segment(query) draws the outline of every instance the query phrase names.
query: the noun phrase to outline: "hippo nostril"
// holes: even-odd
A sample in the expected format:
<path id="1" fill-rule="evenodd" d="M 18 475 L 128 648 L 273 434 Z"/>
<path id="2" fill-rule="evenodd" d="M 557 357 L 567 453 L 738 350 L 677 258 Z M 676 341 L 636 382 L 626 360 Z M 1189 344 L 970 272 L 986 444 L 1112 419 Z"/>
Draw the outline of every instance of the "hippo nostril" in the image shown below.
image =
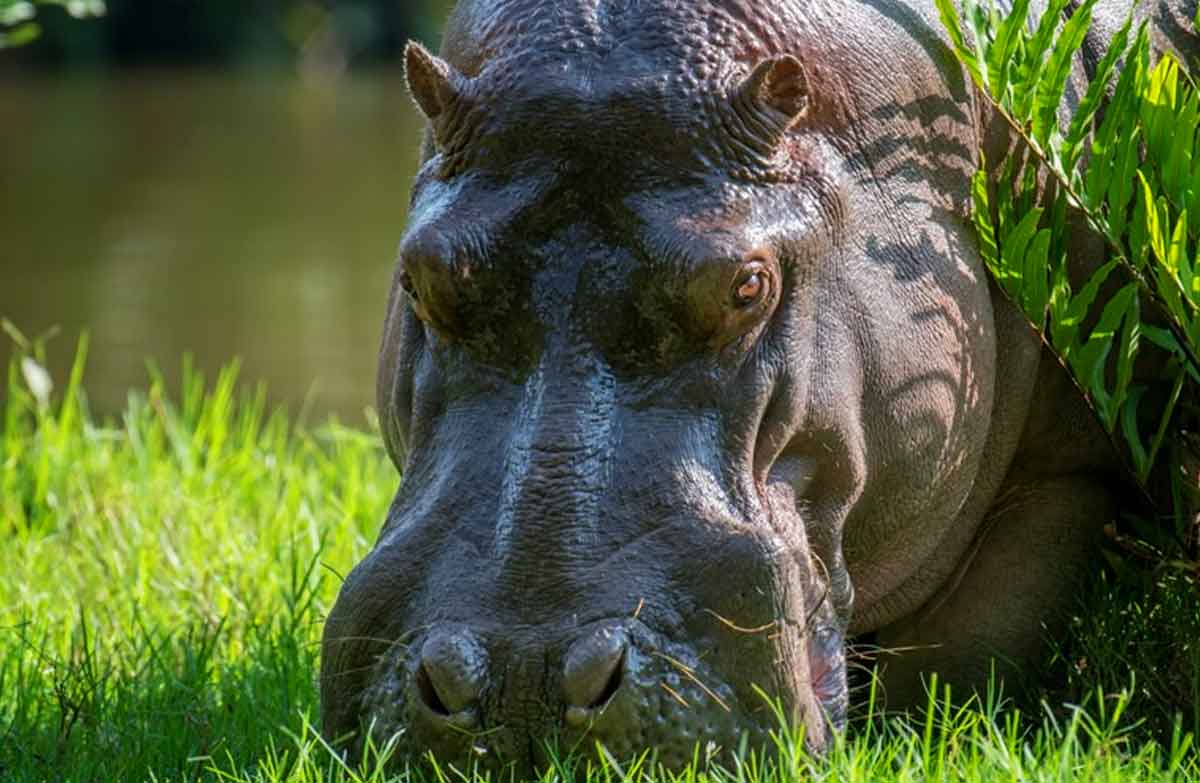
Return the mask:
<path id="1" fill-rule="evenodd" d="M 600 707 L 607 703 L 615 694 L 621 685 L 623 677 L 623 671 L 624 653 L 615 661 L 612 671 L 604 685 L 603 689 L 590 705 L 586 705 L 593 708 Z"/>
<path id="2" fill-rule="evenodd" d="M 443 716 L 451 716 L 468 709 L 477 701 L 483 687 L 487 663 L 487 655 L 475 639 L 465 632 L 453 633 L 442 632 L 431 636 L 422 647 L 420 664 L 415 677 L 415 687 L 421 699 L 433 713 Z"/>
<path id="3" fill-rule="evenodd" d="M 436 714 L 443 716 L 449 716 L 451 711 L 442 700 L 426 669 L 423 664 L 417 673 L 416 682 L 418 692 L 422 700 L 429 709 Z"/>
<path id="4" fill-rule="evenodd" d="M 617 628 L 607 627 L 575 643 L 568 652 L 564 664 L 564 692 L 570 707 L 588 709 L 599 708 L 606 704 L 621 687 L 627 641 L 624 632 Z"/>

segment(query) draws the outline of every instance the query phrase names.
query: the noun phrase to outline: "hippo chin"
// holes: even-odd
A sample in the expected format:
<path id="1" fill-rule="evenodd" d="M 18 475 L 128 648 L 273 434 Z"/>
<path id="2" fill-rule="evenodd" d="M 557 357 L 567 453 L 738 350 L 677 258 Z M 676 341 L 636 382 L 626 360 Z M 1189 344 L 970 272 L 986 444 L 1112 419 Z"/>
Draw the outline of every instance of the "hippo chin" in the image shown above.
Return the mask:
<path id="1" fill-rule="evenodd" d="M 1072 604 L 1072 586 L 1089 567 L 1089 548 L 1114 509 L 1117 465 L 1082 402 L 1016 310 L 989 284 L 969 219 L 970 181 L 981 146 L 995 161 L 1010 140 L 962 75 L 942 36 L 932 0 L 463 0 L 450 22 L 441 58 L 411 44 L 405 59 L 410 91 L 429 123 L 386 322 L 377 388 L 383 435 L 403 480 L 374 550 L 349 574 L 325 628 L 321 677 L 323 732 L 356 754 L 365 738 L 396 743 L 398 761 L 433 751 L 441 760 L 532 768 L 546 761 L 546 742 L 622 757 L 651 746 L 666 765 L 764 740 L 783 712 L 819 751 L 846 719 L 846 636 L 866 633 L 898 651 L 881 666 L 888 707 L 923 702 L 923 672 L 967 688 L 982 683 L 994 663 L 1015 667 L 1038 656 L 1042 636 Z"/>

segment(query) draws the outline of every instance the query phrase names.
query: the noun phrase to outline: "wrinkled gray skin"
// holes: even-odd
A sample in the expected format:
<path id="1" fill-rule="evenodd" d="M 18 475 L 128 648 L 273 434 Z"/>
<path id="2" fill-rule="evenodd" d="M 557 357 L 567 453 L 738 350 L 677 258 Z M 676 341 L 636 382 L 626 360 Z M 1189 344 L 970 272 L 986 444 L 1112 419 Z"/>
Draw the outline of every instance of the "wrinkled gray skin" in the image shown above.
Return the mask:
<path id="1" fill-rule="evenodd" d="M 396 737 L 400 760 L 432 749 L 444 761 L 513 764 L 521 772 L 544 761 L 547 738 L 591 750 L 598 741 L 617 758 L 651 745 L 667 765 L 684 764 L 696 743 L 726 750 L 777 725 L 767 696 L 806 728 L 809 745 L 822 749 L 847 710 L 845 638 L 866 633 L 901 652 L 882 660 L 888 707 L 922 702 L 921 672 L 967 687 L 982 683 L 995 655 L 1005 668 L 1036 658 L 1044 634 L 1069 610 L 1093 540 L 1114 511 L 1115 464 L 1086 410 L 1018 313 L 989 285 L 969 220 L 969 180 L 982 147 L 996 160 L 1009 140 L 955 64 L 931 2 L 879 0 L 466 0 L 452 16 L 440 59 L 412 46 L 406 59 L 410 89 L 430 123 L 386 324 L 378 387 L 383 435 L 404 479 L 375 548 L 349 575 L 325 629 L 321 678 L 323 732 L 356 751 L 368 730 L 379 745 Z M 1114 26 L 1120 10 L 1100 9 L 1100 28 Z M 1099 56 L 1103 32 L 1089 42 L 1088 58 Z"/>

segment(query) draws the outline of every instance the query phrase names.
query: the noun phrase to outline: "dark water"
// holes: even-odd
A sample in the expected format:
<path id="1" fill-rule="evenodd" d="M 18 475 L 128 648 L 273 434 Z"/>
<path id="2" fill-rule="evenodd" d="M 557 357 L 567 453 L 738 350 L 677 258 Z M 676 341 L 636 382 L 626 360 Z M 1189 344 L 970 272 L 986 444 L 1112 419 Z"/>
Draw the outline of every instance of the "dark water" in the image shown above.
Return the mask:
<path id="1" fill-rule="evenodd" d="M 79 331 L 89 330 L 92 346 L 85 380 L 94 411 L 119 411 L 129 388 L 146 386 L 145 360 L 151 358 L 173 377 L 186 351 L 209 373 L 239 356 L 244 380 L 266 380 L 272 399 L 296 406 L 309 394 L 315 414 L 332 411 L 357 422 L 372 398 L 375 357 L 396 244 L 403 226 L 409 182 L 415 165 L 419 125 L 398 72 L 351 76 L 311 85 L 289 75 L 142 71 L 83 77 L 11 77 L 0 79 L 0 313 L 29 335 L 57 325 L 62 331 L 50 344 L 51 370 L 61 383 Z M 0 335 L 0 361 L 6 364 L 12 341 Z"/>

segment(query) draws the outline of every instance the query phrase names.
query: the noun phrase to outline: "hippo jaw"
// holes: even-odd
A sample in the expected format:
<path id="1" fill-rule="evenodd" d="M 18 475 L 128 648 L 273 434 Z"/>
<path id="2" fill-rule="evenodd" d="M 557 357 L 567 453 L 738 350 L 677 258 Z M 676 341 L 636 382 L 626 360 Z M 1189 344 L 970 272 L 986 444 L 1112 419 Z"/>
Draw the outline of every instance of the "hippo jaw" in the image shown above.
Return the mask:
<path id="1" fill-rule="evenodd" d="M 501 686 L 485 686 L 464 706 L 447 704 L 427 679 L 428 657 L 397 644 L 381 657 L 364 696 L 363 719 L 375 748 L 393 747 L 399 758 L 416 758 L 431 752 L 438 761 L 461 767 L 514 767 L 527 773 L 548 763 L 553 752 L 564 756 L 599 753 L 621 763 L 649 748 L 656 762 L 677 770 L 696 759 L 724 759 L 742 747 L 766 747 L 772 732 L 780 730 L 777 715 L 769 703 L 741 704 L 737 692 L 699 659 L 690 645 L 669 643 L 632 618 L 597 623 L 584 630 L 568 652 L 563 666 L 560 701 L 556 705 L 538 704 L 544 725 L 537 729 L 515 729 L 504 723 L 488 724 L 483 717 L 486 712 L 503 713 L 494 703 L 512 696 Z M 842 726 L 845 702 L 843 684 L 833 682 L 842 658 L 838 655 L 825 676 L 830 699 L 820 706 L 827 712 L 809 746 L 818 750 L 826 744 L 832 731 Z M 571 668 L 582 648 L 600 647 L 601 677 L 590 681 Z M 458 640 L 474 638 L 461 628 L 448 632 Z"/>

